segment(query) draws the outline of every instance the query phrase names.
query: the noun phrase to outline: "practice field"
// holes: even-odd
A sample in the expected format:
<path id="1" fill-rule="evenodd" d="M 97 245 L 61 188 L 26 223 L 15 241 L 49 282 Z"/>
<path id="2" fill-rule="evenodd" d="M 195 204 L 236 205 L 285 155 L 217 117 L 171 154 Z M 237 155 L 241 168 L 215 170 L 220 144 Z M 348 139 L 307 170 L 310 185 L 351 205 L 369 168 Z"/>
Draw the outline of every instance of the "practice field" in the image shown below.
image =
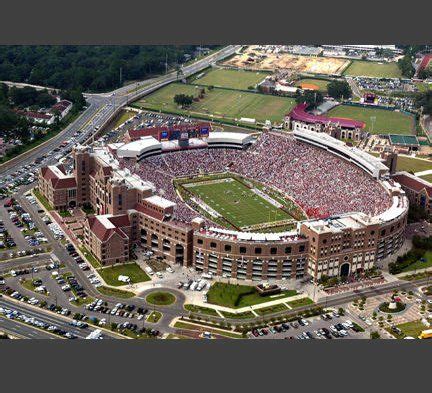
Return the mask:
<path id="1" fill-rule="evenodd" d="M 224 178 L 224 179 L 202 182 L 202 184 L 196 183 L 183 184 L 183 187 L 197 196 L 207 205 L 218 213 L 234 226 L 238 228 L 244 228 L 252 225 L 275 222 L 293 219 L 290 215 L 272 204 L 235 179 L 231 178 Z"/>
<path id="2" fill-rule="evenodd" d="M 430 183 L 432 183 L 432 174 L 428 175 L 422 176 L 420 178 Z"/>
<path id="3" fill-rule="evenodd" d="M 296 81 L 295 85 L 304 89 L 307 88 L 324 92 L 327 92 L 327 86 L 329 82 L 330 81 L 320 79 L 306 78 L 305 79 L 301 79 L 297 81 Z M 313 89 L 312 86 L 316 86 L 316 89 Z"/>
<path id="4" fill-rule="evenodd" d="M 353 60 L 349 67 L 344 71 L 343 75 L 354 76 L 378 77 L 397 78 L 403 77 L 402 76 L 401 72 L 396 62 L 387 63 L 383 63 L 370 61 Z"/>
<path id="5" fill-rule="evenodd" d="M 412 158 L 404 156 L 399 155 L 397 159 L 397 171 L 403 171 L 412 172 L 414 173 L 421 172 L 432 169 L 432 161 L 423 160 L 423 159 Z"/>
<path id="6" fill-rule="evenodd" d="M 365 122 L 366 126 L 365 130 L 374 134 L 411 134 L 414 126 L 414 121 L 412 117 L 400 112 L 374 108 L 344 105 L 339 105 L 328 112 L 329 116 L 348 118 Z M 375 117 L 375 119 L 372 130 L 372 122 L 371 117 Z"/>
<path id="7" fill-rule="evenodd" d="M 255 72 L 239 70 L 221 69 L 214 69 L 205 73 L 205 75 L 197 79 L 193 79 L 192 83 L 194 84 L 210 86 L 221 87 L 243 90 L 246 90 L 250 87 L 254 87 L 270 74 L 262 72 Z"/>
<path id="8" fill-rule="evenodd" d="M 136 102 L 135 105 L 145 109 L 159 111 L 167 111 L 182 114 L 199 115 L 208 117 L 209 119 L 214 118 L 234 120 L 242 117 L 249 118 L 253 118 L 260 122 L 267 120 L 282 122 L 285 114 L 289 112 L 295 105 L 295 100 L 290 98 L 268 95 L 244 92 L 239 92 L 215 88 L 210 91 L 205 87 L 205 96 L 197 102 L 194 101 L 190 108 L 182 109 L 174 103 L 173 99 L 176 94 L 181 94 L 192 95 L 197 98 L 202 87 L 191 85 L 173 83 Z"/>

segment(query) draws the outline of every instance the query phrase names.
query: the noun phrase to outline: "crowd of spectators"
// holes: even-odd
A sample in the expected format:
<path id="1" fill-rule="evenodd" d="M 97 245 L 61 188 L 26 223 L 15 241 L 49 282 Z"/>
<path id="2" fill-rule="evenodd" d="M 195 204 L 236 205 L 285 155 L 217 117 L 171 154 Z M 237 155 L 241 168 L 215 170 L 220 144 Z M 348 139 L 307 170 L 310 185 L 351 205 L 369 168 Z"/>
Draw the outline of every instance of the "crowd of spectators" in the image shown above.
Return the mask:
<path id="1" fill-rule="evenodd" d="M 361 212 L 376 215 L 390 207 L 391 199 L 382 186 L 358 167 L 320 149 L 297 141 L 290 135 L 275 133 L 264 133 L 254 145 L 247 150 L 242 151 L 226 149 L 202 149 L 174 152 L 148 158 L 136 164 L 126 163 L 128 167 L 142 178 L 154 184 L 158 194 L 176 203 L 176 219 L 187 222 L 198 215 L 179 198 L 173 184 L 173 178 L 216 172 L 230 171 L 274 187 L 289 195 L 295 202 L 301 206 L 309 217 L 322 218 L 337 214 L 349 212 Z"/>

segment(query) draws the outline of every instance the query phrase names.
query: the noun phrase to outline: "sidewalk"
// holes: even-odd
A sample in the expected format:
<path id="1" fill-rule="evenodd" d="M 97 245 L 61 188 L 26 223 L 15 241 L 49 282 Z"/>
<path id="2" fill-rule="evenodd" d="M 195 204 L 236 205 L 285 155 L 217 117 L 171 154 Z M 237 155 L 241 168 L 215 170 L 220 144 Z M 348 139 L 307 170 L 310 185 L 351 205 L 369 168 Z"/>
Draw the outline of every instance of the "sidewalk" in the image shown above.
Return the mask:
<path id="1" fill-rule="evenodd" d="M 300 294 L 293 296 L 289 297 L 285 297 L 271 301 L 250 306 L 243 307 L 234 309 L 229 307 L 222 306 L 206 303 L 200 300 L 196 301 L 192 301 L 190 304 L 197 306 L 214 309 L 218 312 L 226 312 L 234 314 L 238 314 L 246 312 L 251 312 L 257 314 L 253 311 L 281 304 L 283 304 L 289 309 L 293 309 L 286 303 L 293 301 L 309 297 L 305 294 Z"/>

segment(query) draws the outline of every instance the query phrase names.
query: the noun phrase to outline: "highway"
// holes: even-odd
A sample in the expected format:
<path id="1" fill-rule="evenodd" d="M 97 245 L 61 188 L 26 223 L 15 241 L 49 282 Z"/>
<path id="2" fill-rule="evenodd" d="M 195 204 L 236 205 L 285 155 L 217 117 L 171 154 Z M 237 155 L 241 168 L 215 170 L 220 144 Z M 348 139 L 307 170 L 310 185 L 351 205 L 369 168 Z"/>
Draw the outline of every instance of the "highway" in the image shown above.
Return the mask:
<path id="1" fill-rule="evenodd" d="M 7 318 L 0 315 L 0 331 L 20 339 L 55 339 L 60 337 L 54 335 L 50 333 L 25 324 L 11 319 L 7 319 Z"/>
<path id="2" fill-rule="evenodd" d="M 73 320 L 68 318 L 24 303 L 7 298 L 1 296 L 0 301 L 0 307 L 11 310 L 15 310 L 24 315 L 34 318 L 38 320 L 58 327 L 74 334 L 79 338 L 84 339 L 93 331 L 97 329 L 91 325 L 87 328 L 83 329 L 68 324 Z M 25 335 L 30 331 L 34 334 L 39 334 L 44 333 L 52 335 L 44 330 L 24 323 L 20 321 L 11 320 L 15 322 L 16 332 Z M 121 338 L 119 335 L 108 331 L 103 331 L 103 337 L 108 339 Z M 2 322 L 0 328 L 5 325 L 4 320 L 11 321 L 3 316 L 0 319 Z M 11 329 L 12 324 L 7 326 Z M 59 335 L 57 338 L 61 338 Z"/>
<path id="3" fill-rule="evenodd" d="M 74 143 L 81 143 L 89 139 L 95 131 L 95 127 L 102 127 L 110 121 L 125 105 L 170 83 L 177 80 L 177 72 L 175 71 L 159 77 L 154 78 L 122 87 L 112 92 L 99 94 L 85 94 L 88 105 L 87 109 L 74 121 L 68 125 L 65 129 L 45 143 L 1 165 L 0 166 L 0 178 L 10 175 L 22 167 L 26 165 L 34 163 L 37 158 L 44 155 L 48 155 L 48 158 L 40 165 L 48 165 L 56 162 L 54 157 L 53 150 L 61 145 L 61 143 L 70 139 L 78 130 L 82 133 L 77 137 L 75 142 L 71 142 L 69 146 L 64 147 L 65 150 L 71 148 Z M 210 55 L 182 68 L 184 78 L 204 69 L 212 64 L 229 56 L 241 48 L 241 45 L 230 45 Z"/>

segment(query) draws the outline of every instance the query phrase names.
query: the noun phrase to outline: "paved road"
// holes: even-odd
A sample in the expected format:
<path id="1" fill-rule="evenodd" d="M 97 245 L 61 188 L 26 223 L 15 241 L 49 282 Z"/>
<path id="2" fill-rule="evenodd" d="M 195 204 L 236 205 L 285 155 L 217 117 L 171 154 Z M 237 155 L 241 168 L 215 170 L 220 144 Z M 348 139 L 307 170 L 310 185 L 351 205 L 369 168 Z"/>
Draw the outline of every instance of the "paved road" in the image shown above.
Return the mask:
<path id="1" fill-rule="evenodd" d="M 0 307 L 16 310 L 25 315 L 58 327 L 67 331 L 74 333 L 77 337 L 82 339 L 88 336 L 93 331 L 97 328 L 90 326 L 84 330 L 70 325 L 69 323 L 72 319 L 41 309 L 29 305 L 25 303 L 17 302 L 7 298 L 3 297 L 0 300 Z M 117 340 L 121 336 L 107 331 L 103 331 L 104 338 L 114 339 L 115 337 Z M 28 325 L 24 325 L 37 331 L 41 330 Z"/>
<path id="2" fill-rule="evenodd" d="M 42 266 L 51 263 L 50 253 L 46 253 L 44 254 L 38 254 L 35 256 L 29 256 L 12 259 L 5 261 L 0 261 L 0 272 L 7 272 L 13 269 L 25 269 L 23 268 Z"/>
<path id="3" fill-rule="evenodd" d="M 16 337 L 22 339 L 54 339 L 59 338 L 54 335 L 50 333 L 27 325 L 23 323 L 0 316 L 0 330 L 8 334 Z"/>

